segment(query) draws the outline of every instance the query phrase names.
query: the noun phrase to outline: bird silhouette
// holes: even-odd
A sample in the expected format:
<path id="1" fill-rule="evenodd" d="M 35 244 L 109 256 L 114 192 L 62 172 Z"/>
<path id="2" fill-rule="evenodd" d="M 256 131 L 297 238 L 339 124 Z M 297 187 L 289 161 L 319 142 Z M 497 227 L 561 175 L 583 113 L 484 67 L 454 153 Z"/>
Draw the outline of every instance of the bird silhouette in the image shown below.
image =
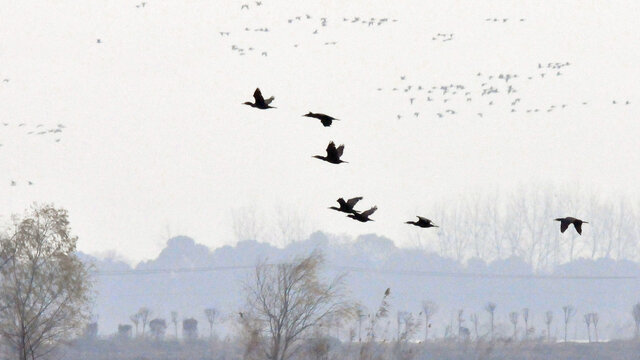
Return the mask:
<path id="1" fill-rule="evenodd" d="M 256 88 L 253 95 L 254 99 L 254 103 L 249 102 L 245 102 L 242 104 L 248 105 L 252 107 L 260 109 L 263 109 L 276 108 L 269 105 L 274 100 L 273 96 L 267 99 L 264 99 L 259 88 Z"/>
<path id="2" fill-rule="evenodd" d="M 588 222 L 572 217 L 566 217 L 564 218 L 556 218 L 555 221 L 560 221 L 561 225 L 561 233 L 564 233 L 567 229 L 570 224 L 573 224 L 575 229 L 580 236 L 582 232 L 582 224 L 584 223 L 588 223 Z"/>
<path id="3" fill-rule="evenodd" d="M 429 219 L 419 216 L 417 216 L 418 220 L 419 221 L 408 221 L 404 223 L 409 224 L 424 228 L 434 227 L 438 227 L 437 225 L 433 224 L 433 222 Z"/>
<path id="4" fill-rule="evenodd" d="M 375 221 L 369 218 L 377 209 L 377 206 L 373 206 L 373 207 L 366 211 L 360 212 L 362 213 L 354 212 L 348 215 L 347 216 L 355 220 L 362 222 Z"/>
<path id="5" fill-rule="evenodd" d="M 319 119 L 324 127 L 328 127 L 332 125 L 332 123 L 335 119 L 337 121 L 340 119 L 337 119 L 331 116 L 325 114 L 319 113 L 314 113 L 310 112 L 302 116 L 309 117 Z"/>
<path id="6" fill-rule="evenodd" d="M 339 158 L 343 155 L 344 145 L 340 145 L 337 149 L 333 141 L 331 141 L 326 149 L 327 156 L 316 155 L 312 157 L 335 164 L 345 163 L 347 162 L 342 160 Z"/>
<path id="7" fill-rule="evenodd" d="M 356 197 L 350 199 L 346 201 L 342 198 L 340 198 L 336 201 L 338 202 L 340 206 L 339 208 L 334 206 L 328 208 L 338 211 L 347 213 L 351 213 L 355 212 L 354 207 L 357 203 L 358 202 L 364 198 L 362 197 Z"/>

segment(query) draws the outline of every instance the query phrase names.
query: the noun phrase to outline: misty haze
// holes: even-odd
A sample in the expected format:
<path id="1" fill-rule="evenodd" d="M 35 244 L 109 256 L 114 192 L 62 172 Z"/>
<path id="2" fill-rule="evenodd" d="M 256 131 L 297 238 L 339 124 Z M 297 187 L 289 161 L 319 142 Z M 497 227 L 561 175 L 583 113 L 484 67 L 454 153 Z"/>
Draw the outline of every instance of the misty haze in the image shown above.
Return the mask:
<path id="1" fill-rule="evenodd" d="M 269 360 L 576 359 L 640 359 L 640 159 L 638 109 L 640 6 L 637 2 L 586 3 L 581 1 L 522 3 L 507 1 L 302 1 L 290 3 L 266 0 L 162 2 L 157 0 L 6 2 L 0 6 L 0 295 L 0 359 L 139 360 L 146 359 Z"/>

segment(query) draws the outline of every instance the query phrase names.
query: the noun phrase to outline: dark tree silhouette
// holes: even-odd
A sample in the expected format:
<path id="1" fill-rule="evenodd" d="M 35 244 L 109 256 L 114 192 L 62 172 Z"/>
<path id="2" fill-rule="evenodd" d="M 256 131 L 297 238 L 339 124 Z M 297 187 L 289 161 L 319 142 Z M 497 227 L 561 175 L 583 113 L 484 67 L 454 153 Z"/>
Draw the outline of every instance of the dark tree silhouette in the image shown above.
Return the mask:
<path id="1" fill-rule="evenodd" d="M 553 312 L 551 311 L 547 311 L 545 314 L 545 322 L 547 329 L 547 341 L 550 342 L 551 336 L 551 324 L 553 320 Z"/>
<path id="2" fill-rule="evenodd" d="M 583 315 L 583 318 L 585 322 L 587 328 L 588 336 L 588 341 L 590 344 L 591 340 L 591 324 L 592 320 L 591 313 L 588 313 Z"/>
<path id="3" fill-rule="evenodd" d="M 563 309 L 564 317 L 564 341 L 566 342 L 567 340 L 568 324 L 573 316 L 577 313 L 576 312 L 575 308 L 571 305 L 566 305 L 561 309 Z"/>
<path id="4" fill-rule="evenodd" d="M 213 333 L 212 329 L 218 314 L 216 309 L 214 308 L 209 308 L 204 310 L 208 323 L 209 321 L 210 328 L 210 332 L 209 336 L 212 337 Z"/>
<path id="5" fill-rule="evenodd" d="M 494 318 L 495 314 L 496 304 L 492 302 L 490 302 L 485 305 L 485 310 L 489 313 L 490 317 L 490 335 L 492 342 L 494 339 Z"/>
<path id="6" fill-rule="evenodd" d="M 171 314 L 171 321 L 174 325 L 175 338 L 177 339 L 178 337 L 178 314 L 176 311 L 172 311 Z"/>
<path id="7" fill-rule="evenodd" d="M 640 303 L 636 303 L 633 307 L 632 310 L 632 314 L 634 319 L 635 325 L 635 336 L 636 338 L 640 338 Z"/>
<path id="8" fill-rule="evenodd" d="M 422 302 L 422 307 L 423 313 L 425 317 L 425 342 L 428 340 L 429 330 L 431 326 L 431 322 L 430 322 L 432 318 L 438 310 L 438 305 L 431 301 L 427 300 Z"/>
<path id="9" fill-rule="evenodd" d="M 522 311 L 522 315 L 525 326 L 525 331 L 524 336 L 526 340 L 528 338 L 529 330 L 528 319 L 529 321 L 529 308 L 523 308 Z"/>
<path id="10" fill-rule="evenodd" d="M 143 307 L 139 309 L 138 313 L 140 321 L 142 324 L 142 335 L 144 338 L 145 333 L 145 329 L 151 315 L 151 310 L 145 307 Z"/>
<path id="11" fill-rule="evenodd" d="M 599 317 L 598 313 L 594 312 L 592 313 L 591 314 L 591 318 L 594 328 L 595 342 L 599 342 L 598 331 L 597 325 L 598 326 Z"/>
<path id="12" fill-rule="evenodd" d="M 151 335 L 156 341 L 162 340 L 164 338 L 167 326 L 165 319 L 156 318 L 152 320 L 151 320 L 149 324 Z"/>
<path id="13" fill-rule="evenodd" d="M 194 340 L 198 338 L 198 326 L 197 328 L 198 323 L 196 319 L 192 318 L 187 318 L 189 319 L 184 319 L 182 323 L 183 325 L 183 335 L 184 339 L 189 340 Z"/>
<path id="14" fill-rule="evenodd" d="M 513 326 L 513 337 L 512 335 L 513 340 L 516 340 L 517 338 L 517 326 L 519 315 L 519 313 L 517 312 L 511 312 L 509 315 L 509 319 Z"/>

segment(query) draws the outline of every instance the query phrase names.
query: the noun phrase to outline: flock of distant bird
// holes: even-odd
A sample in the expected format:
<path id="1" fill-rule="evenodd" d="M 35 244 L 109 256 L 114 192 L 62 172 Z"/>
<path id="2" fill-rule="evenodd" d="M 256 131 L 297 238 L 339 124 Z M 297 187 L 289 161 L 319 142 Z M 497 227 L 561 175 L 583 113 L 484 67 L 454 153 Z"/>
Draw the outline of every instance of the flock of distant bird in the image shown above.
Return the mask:
<path id="1" fill-rule="evenodd" d="M 417 118 L 423 116 L 426 109 L 422 107 L 427 105 L 430 111 L 435 111 L 436 118 L 444 118 L 462 113 L 466 110 L 470 110 L 480 118 L 484 117 L 489 109 L 499 110 L 501 104 L 505 111 L 511 114 L 518 113 L 524 113 L 532 115 L 569 109 L 574 104 L 562 103 L 551 104 L 545 107 L 528 104 L 525 97 L 526 91 L 526 86 L 536 81 L 547 81 L 552 78 L 562 78 L 570 62 L 537 63 L 537 68 L 530 74 L 505 73 L 485 74 L 478 72 L 475 77 L 475 83 L 469 84 L 460 83 L 430 84 L 410 83 L 405 75 L 400 76 L 401 83 L 386 89 L 378 87 L 379 92 L 386 90 L 398 95 L 406 97 L 410 114 Z M 611 99 L 611 105 L 631 105 L 630 100 Z M 408 115 L 400 113 L 395 117 L 399 120 Z M 438 34 L 440 39 L 445 39 L 449 34 Z M 589 101 L 581 101 L 579 105 L 588 106 Z"/>
<path id="2" fill-rule="evenodd" d="M 329 209 L 344 213 L 350 218 L 360 222 L 364 222 L 375 221 L 369 217 L 377 211 L 377 205 L 365 211 L 359 211 L 355 209 L 356 204 L 364 197 L 356 197 L 346 200 L 342 197 L 337 200 L 339 207 L 331 206 Z M 332 140 L 326 149 L 326 155 L 315 155 L 311 157 L 335 164 L 348 163 L 341 159 L 344 151 L 344 144 L 337 147 Z M 256 88 L 253 95 L 254 101 L 252 102 L 247 101 L 243 103 L 254 108 L 264 110 L 275 108 L 271 104 L 275 98 L 272 96 L 266 99 L 263 96 L 260 89 Z M 561 231 L 563 234 L 572 223 L 576 231 L 580 236 L 582 233 L 582 224 L 589 222 L 572 217 L 567 217 L 563 218 L 556 218 L 561 224 Z M 301 116 L 315 118 L 320 120 L 323 126 L 327 127 L 331 126 L 332 122 L 338 120 L 331 116 L 321 113 L 309 112 Z M 404 223 L 424 228 L 438 227 L 430 219 L 417 215 L 418 221 L 407 221 Z"/>
<path id="3" fill-rule="evenodd" d="M 7 122 L 2 122 L 4 123 L 0 123 L 0 130 L 5 129 L 10 129 L 13 127 L 24 130 L 26 135 L 32 135 L 36 136 L 49 135 L 54 136 L 54 142 L 58 144 L 61 140 L 61 135 L 65 128 L 64 124 L 59 124 L 54 127 L 46 128 L 44 124 L 34 124 L 20 123 L 15 125 Z M 9 185 L 13 187 L 18 186 L 18 182 L 14 180 L 10 180 Z M 23 182 L 30 186 L 34 185 L 33 181 L 28 180 Z M 0 142 L 0 149 L 5 145 Z"/>

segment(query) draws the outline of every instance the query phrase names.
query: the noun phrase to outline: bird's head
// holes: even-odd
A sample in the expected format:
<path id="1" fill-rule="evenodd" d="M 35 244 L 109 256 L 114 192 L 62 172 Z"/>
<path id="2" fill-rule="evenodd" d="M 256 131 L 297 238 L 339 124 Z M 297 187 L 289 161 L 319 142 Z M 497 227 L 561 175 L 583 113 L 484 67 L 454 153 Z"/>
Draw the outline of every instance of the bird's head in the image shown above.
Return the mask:
<path id="1" fill-rule="evenodd" d="M 253 103 L 249 102 L 245 102 L 242 104 L 246 105 L 253 106 Z"/>
<path id="2" fill-rule="evenodd" d="M 302 115 L 305 117 L 312 117 L 313 113 L 311 112 L 306 113 L 308 114 Z"/>
<path id="3" fill-rule="evenodd" d="M 318 159 L 325 160 L 325 157 L 320 155 L 316 155 L 312 156 L 312 158 L 316 158 Z"/>

